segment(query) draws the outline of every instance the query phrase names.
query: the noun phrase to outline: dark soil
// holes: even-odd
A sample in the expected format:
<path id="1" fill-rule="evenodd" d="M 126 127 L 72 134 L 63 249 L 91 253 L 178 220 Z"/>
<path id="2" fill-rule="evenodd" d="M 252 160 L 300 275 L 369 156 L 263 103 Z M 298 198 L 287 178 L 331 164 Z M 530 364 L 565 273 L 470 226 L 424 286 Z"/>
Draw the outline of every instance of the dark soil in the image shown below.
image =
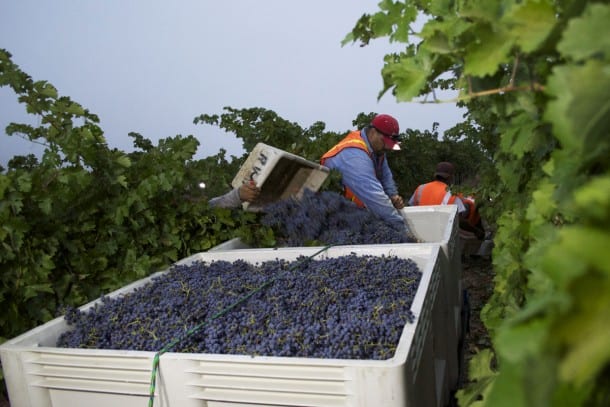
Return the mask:
<path id="1" fill-rule="evenodd" d="M 467 328 L 464 338 L 462 372 L 459 388 L 462 388 L 468 384 L 467 366 L 469 361 L 479 350 L 491 347 L 491 342 L 487 331 L 480 319 L 480 311 L 491 295 L 493 290 L 493 273 L 491 260 L 487 258 L 475 257 L 469 256 L 463 259 L 463 287 L 467 293 L 469 313 Z M 11 407 L 5 395 L 0 391 L 0 407 Z M 454 399 L 452 404 L 457 406 Z"/>
<path id="2" fill-rule="evenodd" d="M 468 319 L 465 328 L 465 334 L 463 338 L 461 372 L 458 389 L 463 388 L 469 384 L 468 371 L 469 362 L 473 356 L 481 350 L 492 347 L 488 331 L 485 327 L 480 318 L 480 314 L 483 307 L 487 302 L 493 291 L 493 280 L 494 276 L 491 259 L 487 258 L 468 256 L 462 260 L 463 272 L 462 277 L 463 287 L 467 294 L 467 299 Z M 458 406 L 454 399 L 452 405 Z"/>

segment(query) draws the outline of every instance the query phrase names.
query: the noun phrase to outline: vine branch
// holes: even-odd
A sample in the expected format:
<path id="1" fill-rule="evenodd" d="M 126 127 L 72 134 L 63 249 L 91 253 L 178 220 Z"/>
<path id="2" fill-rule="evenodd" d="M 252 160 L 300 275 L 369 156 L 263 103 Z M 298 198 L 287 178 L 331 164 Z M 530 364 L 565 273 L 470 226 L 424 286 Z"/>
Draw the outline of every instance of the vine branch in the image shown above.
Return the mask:
<path id="1" fill-rule="evenodd" d="M 532 91 L 544 91 L 544 86 L 536 82 L 531 83 L 533 84 L 518 86 L 509 85 L 502 87 L 475 92 L 468 91 L 470 93 L 451 99 L 440 100 L 430 101 L 420 101 L 417 103 L 425 104 L 448 103 L 453 103 L 473 99 L 477 97 L 487 96 L 497 94 L 502 94 L 510 92 L 531 90 Z"/>

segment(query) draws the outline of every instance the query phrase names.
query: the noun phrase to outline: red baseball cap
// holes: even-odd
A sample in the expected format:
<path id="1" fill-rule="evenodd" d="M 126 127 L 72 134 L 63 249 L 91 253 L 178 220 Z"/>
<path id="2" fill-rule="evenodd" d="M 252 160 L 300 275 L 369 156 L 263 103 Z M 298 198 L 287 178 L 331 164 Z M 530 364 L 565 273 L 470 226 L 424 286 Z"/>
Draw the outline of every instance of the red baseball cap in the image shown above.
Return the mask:
<path id="1" fill-rule="evenodd" d="M 390 115 L 386 114 L 379 114 L 373 118 L 370 125 L 382 134 L 384 143 L 386 147 L 391 150 L 400 150 L 400 147 L 398 139 L 399 135 L 399 126 L 398 122 L 395 118 Z"/>

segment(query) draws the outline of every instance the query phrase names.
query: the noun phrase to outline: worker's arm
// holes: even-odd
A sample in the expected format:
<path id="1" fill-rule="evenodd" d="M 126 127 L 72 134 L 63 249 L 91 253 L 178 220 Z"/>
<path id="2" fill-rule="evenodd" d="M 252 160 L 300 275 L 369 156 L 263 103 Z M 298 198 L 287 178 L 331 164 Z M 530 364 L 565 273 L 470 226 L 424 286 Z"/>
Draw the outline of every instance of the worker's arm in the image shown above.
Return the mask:
<path id="1" fill-rule="evenodd" d="M 211 199 L 208 202 L 209 207 L 232 208 L 237 208 L 241 206 L 242 202 L 239 195 L 239 188 L 235 188 L 225 194 Z"/>
<path id="2" fill-rule="evenodd" d="M 348 148 L 335 156 L 330 158 L 326 161 L 325 165 L 332 169 L 336 169 L 341 172 L 343 184 L 350 188 L 354 193 L 366 206 L 370 210 L 378 216 L 394 226 L 400 230 L 404 230 L 405 226 L 403 218 L 394 207 L 390 199 L 386 193 L 381 183 L 375 175 L 374 165 L 367 153 L 359 149 L 353 148 Z"/>
<path id="3" fill-rule="evenodd" d="M 461 229 L 475 234 L 475 236 L 480 240 L 484 239 L 485 234 L 484 230 L 476 226 L 471 224 L 468 220 L 468 209 L 462 200 L 458 196 L 453 203 L 458 206 L 458 210 L 459 228 Z"/>
<path id="4" fill-rule="evenodd" d="M 236 188 L 223 195 L 210 199 L 208 203 L 209 207 L 237 208 L 241 206 L 242 202 L 253 202 L 260 194 L 260 189 L 253 183 L 246 183 L 237 188 Z"/>
<path id="5" fill-rule="evenodd" d="M 396 209 L 401 209 L 405 206 L 403 198 L 398 194 L 398 190 L 394 181 L 393 176 L 388 163 L 387 159 L 384 159 L 382 166 L 382 173 L 381 182 L 386 195 L 390 198 L 391 202 Z"/>

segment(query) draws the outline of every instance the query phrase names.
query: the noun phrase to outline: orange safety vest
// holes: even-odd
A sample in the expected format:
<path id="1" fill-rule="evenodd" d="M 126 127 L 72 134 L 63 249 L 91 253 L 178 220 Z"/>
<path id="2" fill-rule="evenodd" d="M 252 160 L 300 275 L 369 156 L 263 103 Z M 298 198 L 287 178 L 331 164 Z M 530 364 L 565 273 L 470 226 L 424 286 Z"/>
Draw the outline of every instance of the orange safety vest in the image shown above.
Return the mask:
<path id="1" fill-rule="evenodd" d="M 324 165 L 327 159 L 335 156 L 346 148 L 357 148 L 363 150 L 371 157 L 372 154 L 363 138 L 362 138 L 360 130 L 353 130 L 346 137 L 333 147 L 321 157 L 320 164 Z M 350 188 L 344 185 L 344 196 L 355 203 L 359 207 L 365 207 L 365 205 L 353 192 Z"/>
<path id="2" fill-rule="evenodd" d="M 468 209 L 468 215 L 467 219 L 469 223 L 473 226 L 479 225 L 478 224 L 481 218 L 479 213 L 476 207 L 474 199 L 470 197 L 463 197 L 460 193 L 460 197 L 464 203 L 464 204 Z"/>
<path id="3" fill-rule="evenodd" d="M 415 205 L 447 205 L 455 203 L 456 196 L 452 195 L 450 191 L 447 190 L 447 185 L 446 183 L 436 180 L 431 182 L 418 186 L 414 194 L 415 196 L 414 201 Z"/>

